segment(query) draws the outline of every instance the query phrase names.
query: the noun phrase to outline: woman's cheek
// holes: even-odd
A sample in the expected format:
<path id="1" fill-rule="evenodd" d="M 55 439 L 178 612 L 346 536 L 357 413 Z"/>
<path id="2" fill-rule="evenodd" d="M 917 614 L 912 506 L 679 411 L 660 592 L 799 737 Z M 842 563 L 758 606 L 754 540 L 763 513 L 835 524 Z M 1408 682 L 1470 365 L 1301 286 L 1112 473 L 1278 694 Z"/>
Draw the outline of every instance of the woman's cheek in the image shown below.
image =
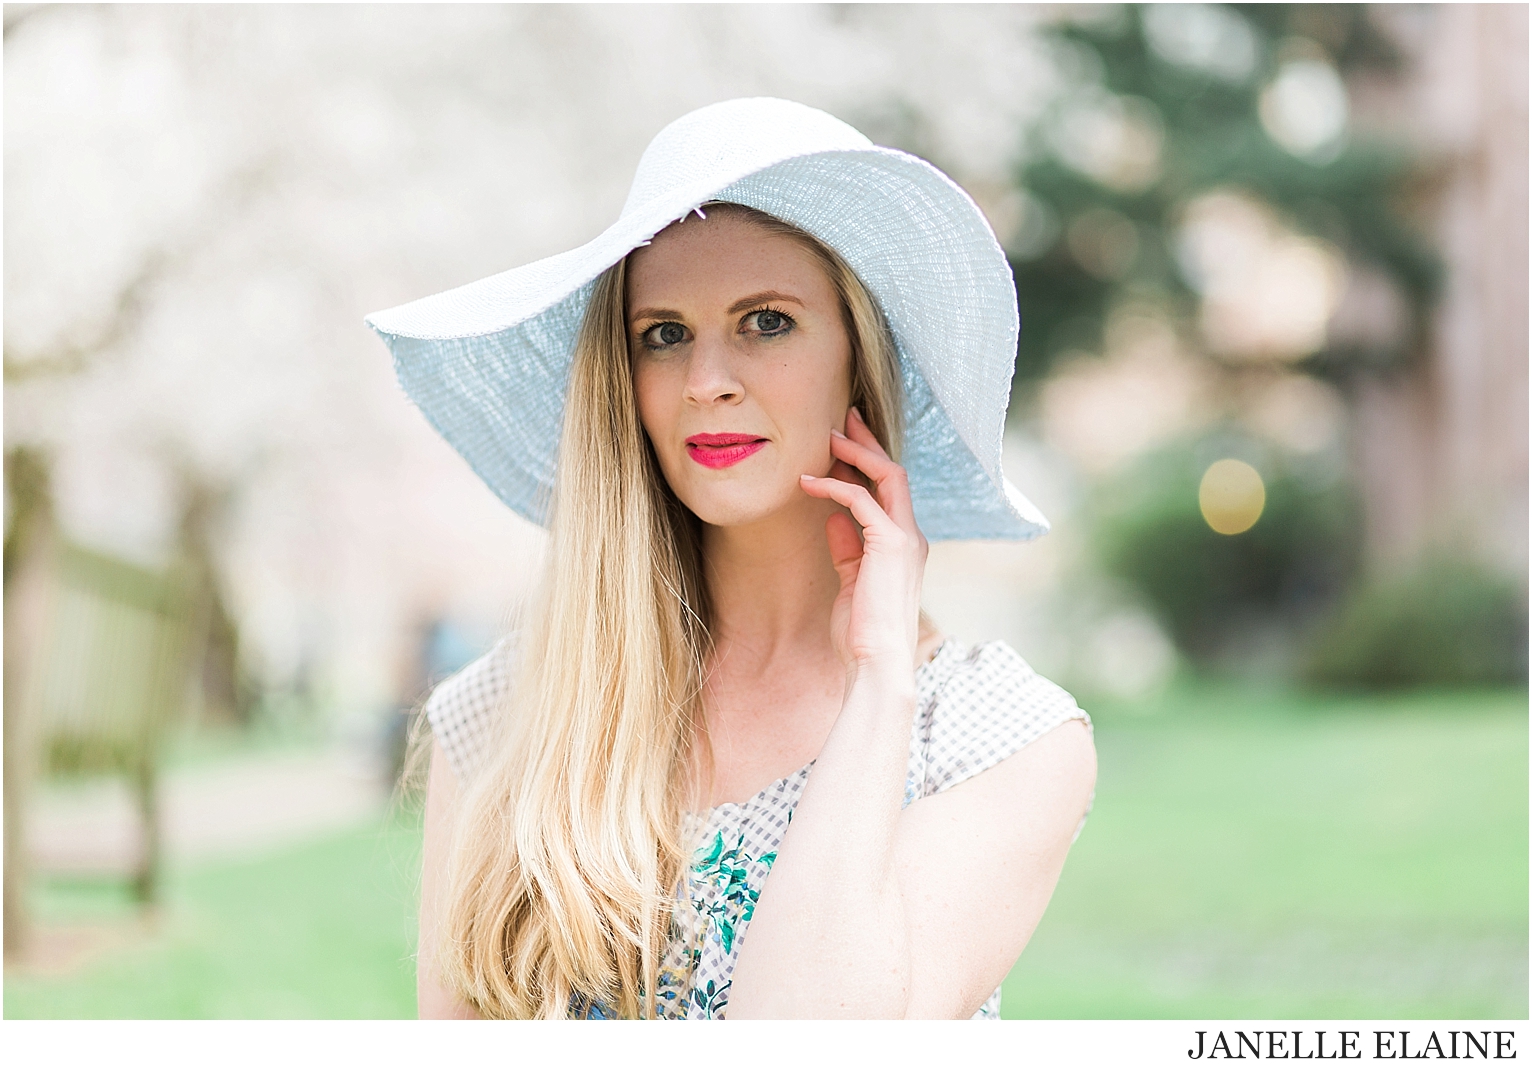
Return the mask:
<path id="1" fill-rule="evenodd" d="M 665 384 L 658 368 L 648 361 L 641 359 L 636 360 L 633 373 L 634 391 L 641 425 L 660 455 L 664 454 L 660 442 L 667 439 L 666 428 L 674 425 L 674 404 L 667 402 Z"/>

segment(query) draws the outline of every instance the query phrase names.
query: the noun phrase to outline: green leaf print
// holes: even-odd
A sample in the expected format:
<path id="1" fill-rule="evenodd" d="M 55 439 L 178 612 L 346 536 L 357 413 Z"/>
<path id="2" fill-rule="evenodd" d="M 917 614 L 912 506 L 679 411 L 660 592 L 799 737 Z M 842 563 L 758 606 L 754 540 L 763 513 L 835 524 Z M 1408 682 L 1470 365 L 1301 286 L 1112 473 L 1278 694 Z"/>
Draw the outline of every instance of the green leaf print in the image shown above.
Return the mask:
<path id="1" fill-rule="evenodd" d="M 702 961 L 702 945 L 707 944 L 731 957 L 752 917 L 760 894 L 759 883 L 777 858 L 775 849 L 755 858 L 747 852 L 745 832 L 740 832 L 729 847 L 720 830 L 713 839 L 695 852 L 688 889 L 691 904 L 698 922 L 691 934 L 693 946 L 685 956 L 694 975 Z M 687 997 L 709 1018 L 724 1008 L 730 983 L 726 981 L 722 988 L 692 986 Z M 752 885 L 752 874 L 758 883 Z"/>
<path id="2" fill-rule="evenodd" d="M 699 860 L 695 865 L 698 872 L 718 862 L 723 852 L 723 840 L 721 832 L 715 834 L 715 839 L 707 856 Z"/>

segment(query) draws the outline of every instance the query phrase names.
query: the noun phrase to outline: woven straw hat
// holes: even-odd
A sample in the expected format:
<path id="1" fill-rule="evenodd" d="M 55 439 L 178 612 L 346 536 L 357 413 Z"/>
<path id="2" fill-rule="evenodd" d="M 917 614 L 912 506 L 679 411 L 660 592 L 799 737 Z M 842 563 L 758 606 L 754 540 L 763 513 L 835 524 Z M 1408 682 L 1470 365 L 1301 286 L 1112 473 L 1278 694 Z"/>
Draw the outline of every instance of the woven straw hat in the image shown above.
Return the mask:
<path id="1" fill-rule="evenodd" d="M 982 212 L 961 188 L 925 160 L 873 144 L 858 131 L 823 111 L 775 98 L 724 101 L 689 113 L 664 128 L 645 150 L 620 217 L 602 234 L 578 248 L 367 317 L 367 322 L 388 343 L 403 388 L 431 422 L 503 501 L 522 516 L 545 526 L 572 348 L 596 277 L 663 229 L 710 200 L 747 205 L 795 225 L 840 253 L 878 302 L 894 335 L 904 381 L 906 432 L 902 460 L 908 472 L 916 518 L 928 539 L 1029 539 L 1048 530 L 1046 518 L 1001 474 L 1001 444 L 1018 334 L 1017 302 L 1009 266 Z"/>

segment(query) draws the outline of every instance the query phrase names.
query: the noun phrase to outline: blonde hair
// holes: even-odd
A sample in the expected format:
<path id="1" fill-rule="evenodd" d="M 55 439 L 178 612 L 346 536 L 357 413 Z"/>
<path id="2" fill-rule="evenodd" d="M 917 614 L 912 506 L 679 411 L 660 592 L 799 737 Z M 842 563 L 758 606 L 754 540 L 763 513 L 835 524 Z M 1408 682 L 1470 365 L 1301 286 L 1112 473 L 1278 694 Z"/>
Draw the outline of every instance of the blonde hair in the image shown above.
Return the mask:
<path id="1" fill-rule="evenodd" d="M 631 376 L 623 260 L 597 279 L 576 343 L 568 388 L 545 569 L 527 626 L 518 642 L 518 670 L 497 746 L 463 797 L 448 873 L 446 918 L 437 954 L 444 983 L 487 1018 L 558 1018 L 599 1003 L 621 1018 L 654 1017 L 653 991 L 670 933 L 670 914 L 690 843 L 681 839 L 688 771 L 701 737 L 701 692 L 710 648 L 708 596 L 701 547 L 701 522 L 671 493 L 640 424 Z M 852 349 L 852 400 L 890 454 L 897 455 L 902 427 L 902 393 L 893 339 L 871 295 L 835 252 L 793 226 L 746 207 L 710 204 L 801 243 L 819 258 L 840 295 Z"/>

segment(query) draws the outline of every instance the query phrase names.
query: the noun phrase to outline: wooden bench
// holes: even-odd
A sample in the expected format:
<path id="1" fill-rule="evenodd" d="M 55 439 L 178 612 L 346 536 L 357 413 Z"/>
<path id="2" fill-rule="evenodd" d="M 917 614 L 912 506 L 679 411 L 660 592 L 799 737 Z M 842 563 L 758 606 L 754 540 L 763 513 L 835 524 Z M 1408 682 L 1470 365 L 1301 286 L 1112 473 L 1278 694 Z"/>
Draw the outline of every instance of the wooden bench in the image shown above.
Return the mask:
<path id="1" fill-rule="evenodd" d="M 188 683 L 189 603 L 185 580 L 174 570 L 163 574 L 71 544 L 61 542 L 56 553 L 55 577 L 46 622 L 29 671 L 25 708 L 44 768 L 52 774 L 119 774 L 128 778 L 142 822 L 142 848 L 133 873 L 134 890 L 143 902 L 153 902 L 159 889 L 161 854 L 158 767 L 167 730 L 183 707 Z"/>

